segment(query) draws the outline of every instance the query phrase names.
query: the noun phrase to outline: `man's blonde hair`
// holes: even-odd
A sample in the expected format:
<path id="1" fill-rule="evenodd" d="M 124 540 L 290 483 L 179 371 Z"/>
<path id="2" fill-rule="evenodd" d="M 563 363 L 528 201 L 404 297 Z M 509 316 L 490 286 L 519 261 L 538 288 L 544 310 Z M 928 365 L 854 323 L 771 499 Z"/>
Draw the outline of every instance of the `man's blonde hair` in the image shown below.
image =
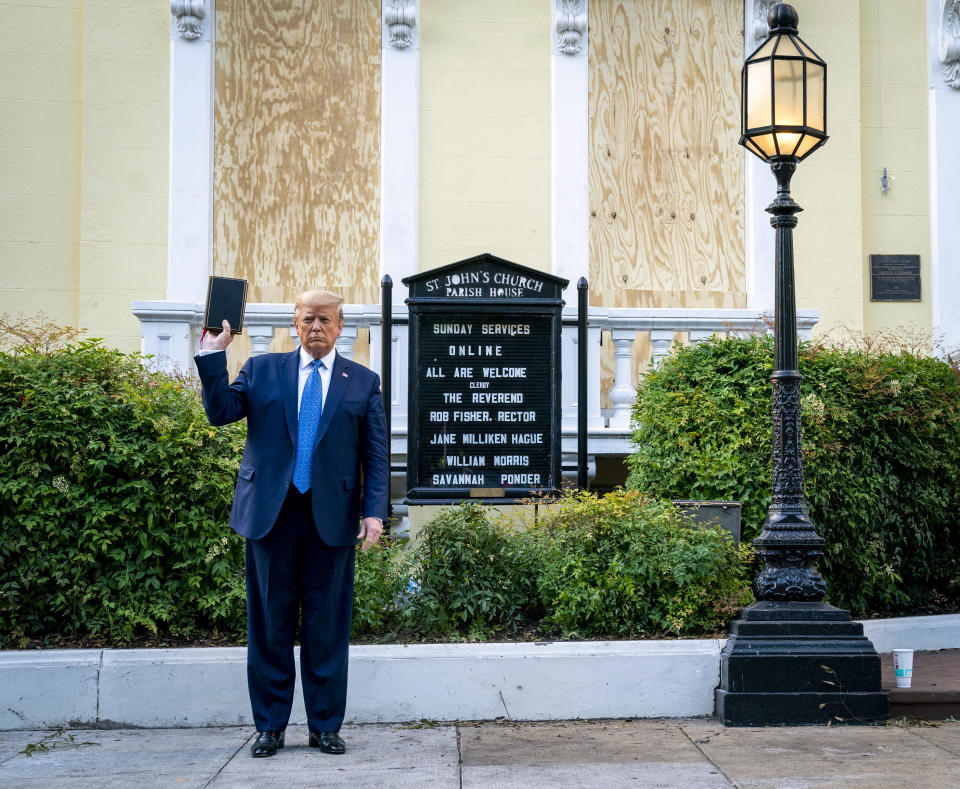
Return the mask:
<path id="1" fill-rule="evenodd" d="M 299 319 L 301 308 L 305 306 L 325 306 L 336 305 L 338 309 L 338 319 L 342 324 L 343 320 L 343 311 L 342 306 L 344 302 L 343 297 L 329 291 L 317 289 L 311 289 L 303 292 L 296 297 L 294 311 L 294 319 Z"/>

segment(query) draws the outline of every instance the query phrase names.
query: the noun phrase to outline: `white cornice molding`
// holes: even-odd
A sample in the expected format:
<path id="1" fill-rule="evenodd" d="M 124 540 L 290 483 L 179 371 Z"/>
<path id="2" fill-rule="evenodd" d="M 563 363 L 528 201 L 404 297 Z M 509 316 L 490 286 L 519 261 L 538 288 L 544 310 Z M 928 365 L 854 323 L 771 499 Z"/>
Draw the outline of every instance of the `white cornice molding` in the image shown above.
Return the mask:
<path id="1" fill-rule="evenodd" d="M 960 0 L 940 0 L 940 13 L 938 35 L 938 53 L 944 79 L 950 87 L 960 89 Z"/>
<path id="2" fill-rule="evenodd" d="M 768 35 L 769 31 L 768 15 L 773 6 L 777 4 L 781 0 L 753 0 L 753 11 L 750 18 L 753 20 L 752 28 L 747 31 L 747 35 L 751 37 L 753 44 L 746 48 L 751 52 L 762 44 Z"/>
<path id="3" fill-rule="evenodd" d="M 385 30 L 390 45 L 398 49 L 406 49 L 414 43 L 414 39 L 417 16 L 417 0 L 384 0 L 382 11 Z"/>
<path id="4" fill-rule="evenodd" d="M 557 37 L 557 47 L 560 52 L 567 55 L 578 55 L 583 48 L 584 40 L 587 30 L 587 15 L 585 5 L 585 0 L 555 0 L 555 26 Z"/>
<path id="5" fill-rule="evenodd" d="M 205 0 L 171 0 L 171 13 L 176 20 L 177 31 L 182 38 L 189 41 L 198 40 L 203 34 L 203 22 L 206 15 Z"/>

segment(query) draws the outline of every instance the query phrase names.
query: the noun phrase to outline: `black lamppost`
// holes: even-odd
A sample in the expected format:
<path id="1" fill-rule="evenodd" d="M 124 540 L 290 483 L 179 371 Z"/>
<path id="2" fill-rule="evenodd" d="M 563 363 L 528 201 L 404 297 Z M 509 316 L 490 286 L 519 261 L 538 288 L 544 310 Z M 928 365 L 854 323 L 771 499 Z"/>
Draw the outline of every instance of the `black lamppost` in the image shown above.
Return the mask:
<path id="1" fill-rule="evenodd" d="M 800 207 L 791 199 L 789 185 L 797 164 L 826 142 L 826 64 L 797 35 L 798 14 L 789 4 L 776 4 L 768 15 L 769 37 L 747 58 L 742 71 L 742 135 L 739 143 L 770 164 L 778 185 L 776 198 L 767 209 L 776 232 L 775 287 L 775 370 L 773 374 L 772 501 L 761 535 L 752 543 L 764 565 L 753 584 L 757 603 L 743 610 L 741 618 L 731 624 L 728 641 L 721 658 L 721 683 L 716 695 L 717 716 L 730 725 L 876 721 L 888 717 L 889 701 L 880 688 L 880 658 L 863 634 L 862 625 L 851 622 L 848 612 L 823 603 L 827 586 L 815 567 L 825 545 L 810 519 L 804 495 L 801 432 L 801 376 L 798 370 L 794 267 L 792 233 Z"/>

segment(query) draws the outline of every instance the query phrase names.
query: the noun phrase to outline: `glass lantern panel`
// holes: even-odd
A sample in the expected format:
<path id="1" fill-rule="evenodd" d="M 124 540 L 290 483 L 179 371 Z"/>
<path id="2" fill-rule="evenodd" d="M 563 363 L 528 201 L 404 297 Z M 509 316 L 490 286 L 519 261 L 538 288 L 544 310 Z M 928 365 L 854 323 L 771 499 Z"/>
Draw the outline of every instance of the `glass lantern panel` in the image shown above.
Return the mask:
<path id="1" fill-rule="evenodd" d="M 806 125 L 821 132 L 825 131 L 825 102 L 824 98 L 825 84 L 825 69 L 818 64 L 807 61 L 806 66 L 807 75 L 806 100 Z"/>
<path id="2" fill-rule="evenodd" d="M 760 150 L 765 158 L 769 158 L 779 155 L 775 146 L 773 134 L 763 134 L 751 138 L 751 141 L 756 148 Z"/>
<path id="3" fill-rule="evenodd" d="M 747 63 L 747 68 L 745 85 L 746 93 L 746 129 L 770 126 L 772 122 L 771 93 L 771 61 L 764 61 L 757 63 Z"/>
<path id="4" fill-rule="evenodd" d="M 776 138 L 780 154 L 785 156 L 794 155 L 794 152 L 801 140 L 801 134 L 794 132 L 776 132 Z"/>
<path id="5" fill-rule="evenodd" d="M 776 57 L 802 57 L 803 53 L 798 49 L 792 36 L 787 35 L 783 35 L 776 52 Z"/>
<path id="6" fill-rule="evenodd" d="M 774 97 L 774 116 L 773 125 L 778 126 L 802 126 L 804 106 L 803 97 L 803 60 L 775 60 L 773 62 Z"/>
<path id="7" fill-rule="evenodd" d="M 773 50 L 780 36 L 774 36 L 769 38 L 761 45 L 759 49 L 750 56 L 749 60 L 753 60 L 758 58 L 769 57 L 773 52 Z"/>
<path id="8" fill-rule="evenodd" d="M 746 148 L 761 158 L 765 160 L 767 159 L 762 150 L 758 148 L 751 138 L 744 138 L 744 144 Z"/>
<path id="9" fill-rule="evenodd" d="M 819 141 L 819 139 L 810 135 L 806 135 L 794 154 L 799 158 L 801 158 L 807 154 Z"/>
<path id="10" fill-rule="evenodd" d="M 817 61 L 822 63 L 821 57 L 820 59 L 799 37 L 792 39 L 796 45 L 804 55 Z"/>

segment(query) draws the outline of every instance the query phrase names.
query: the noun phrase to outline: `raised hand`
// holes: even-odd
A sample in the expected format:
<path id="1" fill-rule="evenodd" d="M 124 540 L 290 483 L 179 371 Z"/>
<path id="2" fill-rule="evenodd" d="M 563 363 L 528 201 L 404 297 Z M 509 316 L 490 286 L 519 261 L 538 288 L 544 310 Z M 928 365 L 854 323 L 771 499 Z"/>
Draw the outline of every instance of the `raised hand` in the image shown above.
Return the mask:
<path id="1" fill-rule="evenodd" d="M 223 320 L 222 325 L 222 331 L 212 335 L 208 334 L 208 338 L 205 341 L 204 350 L 214 350 L 212 351 L 226 350 L 227 346 L 232 342 L 233 336 L 230 330 L 230 325 L 227 320 Z"/>

